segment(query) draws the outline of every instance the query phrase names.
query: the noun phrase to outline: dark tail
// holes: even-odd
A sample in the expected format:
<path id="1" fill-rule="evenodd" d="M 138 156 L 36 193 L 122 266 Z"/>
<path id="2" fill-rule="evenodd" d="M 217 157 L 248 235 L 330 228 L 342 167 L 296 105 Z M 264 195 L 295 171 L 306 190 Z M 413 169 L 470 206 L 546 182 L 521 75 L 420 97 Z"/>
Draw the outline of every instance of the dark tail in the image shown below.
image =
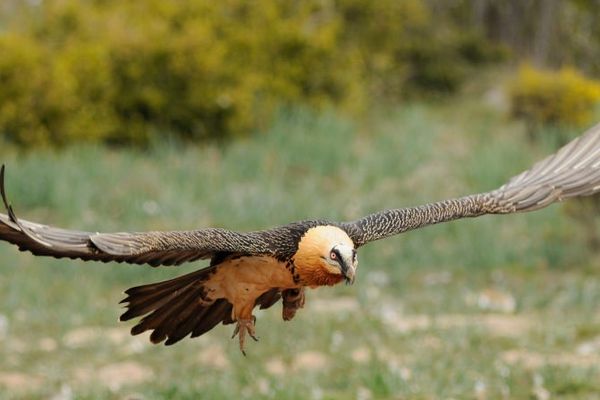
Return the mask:
<path id="1" fill-rule="evenodd" d="M 210 267 L 179 277 L 166 281 L 130 288 L 125 292 L 128 296 L 120 302 L 126 304 L 127 311 L 119 317 L 121 321 L 126 321 L 139 316 L 144 316 L 138 324 L 133 327 L 131 331 L 133 336 L 149 330 L 153 330 L 149 339 L 154 343 L 160 343 L 166 339 L 165 345 L 171 345 L 181 340 L 191 333 L 191 337 L 197 337 L 207 332 L 221 322 L 225 324 L 232 323 L 232 306 L 226 299 L 208 300 L 204 284 L 214 269 Z"/>

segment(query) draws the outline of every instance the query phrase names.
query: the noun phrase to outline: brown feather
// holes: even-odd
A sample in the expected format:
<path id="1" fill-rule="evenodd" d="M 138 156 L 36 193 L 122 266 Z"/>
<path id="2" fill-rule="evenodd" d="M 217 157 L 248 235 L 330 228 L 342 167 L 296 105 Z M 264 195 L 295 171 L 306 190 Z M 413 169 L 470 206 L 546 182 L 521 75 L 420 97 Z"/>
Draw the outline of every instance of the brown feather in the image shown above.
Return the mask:
<path id="1" fill-rule="evenodd" d="M 212 304 L 207 312 L 194 328 L 191 335 L 192 338 L 197 337 L 207 332 L 213 328 L 219 323 L 226 320 L 231 315 L 233 306 L 225 299 L 218 299 Z"/>
<path id="2" fill-rule="evenodd" d="M 190 306 L 184 316 L 179 323 L 172 327 L 171 331 L 168 335 L 168 339 L 166 340 L 165 345 L 171 345 L 178 342 L 190 334 L 195 327 L 203 319 L 205 315 L 211 308 L 200 303 Z"/>
<path id="3" fill-rule="evenodd" d="M 269 308 L 276 303 L 281 299 L 281 292 L 279 288 L 275 288 L 265 292 L 261 296 L 256 299 L 255 305 L 259 305 L 261 310 Z"/>
<path id="4" fill-rule="evenodd" d="M 121 321 L 145 315 L 136 326 L 132 327 L 132 334 L 138 334 L 151 329 L 150 339 L 154 344 L 166 340 L 165 344 L 170 345 L 179 341 L 191 333 L 194 337 L 203 334 L 221 322 L 227 324 L 234 321 L 233 311 L 235 303 L 238 311 L 245 308 L 244 303 L 236 303 L 247 298 L 251 301 L 250 309 L 255 307 L 268 308 L 281 299 L 281 290 L 277 287 L 263 290 L 254 297 L 228 297 L 228 293 L 235 293 L 230 286 L 226 286 L 229 290 L 223 291 L 222 285 L 237 285 L 237 279 L 242 279 L 240 284 L 247 285 L 252 283 L 243 283 L 243 279 L 249 280 L 258 279 L 257 282 L 268 284 L 266 280 L 284 274 L 279 279 L 280 284 L 293 284 L 290 274 L 279 262 L 261 258 L 255 259 L 255 273 L 237 276 L 239 272 L 250 271 L 242 265 L 254 259 L 247 257 L 228 257 L 221 260 L 219 264 L 166 281 L 131 288 L 126 291 L 127 297 L 121 302 L 126 304 L 127 310 L 121 317 Z M 282 268 L 282 272 L 276 272 L 270 268 Z M 240 288 L 237 292 L 249 293 Z M 283 276 L 287 276 L 287 280 L 282 280 Z M 260 274 L 267 273 L 266 277 Z"/>
<path id="5" fill-rule="evenodd" d="M 150 327 L 154 329 L 150 336 L 150 340 L 154 343 L 159 343 L 165 340 L 170 332 L 178 322 L 179 315 L 185 312 L 186 308 L 190 307 L 190 303 L 200 299 L 200 294 L 198 290 L 190 287 L 190 289 L 176 296 L 172 303 L 168 303 L 155 311 L 150 315 L 150 319 L 155 314 L 157 314 L 156 322 Z"/>

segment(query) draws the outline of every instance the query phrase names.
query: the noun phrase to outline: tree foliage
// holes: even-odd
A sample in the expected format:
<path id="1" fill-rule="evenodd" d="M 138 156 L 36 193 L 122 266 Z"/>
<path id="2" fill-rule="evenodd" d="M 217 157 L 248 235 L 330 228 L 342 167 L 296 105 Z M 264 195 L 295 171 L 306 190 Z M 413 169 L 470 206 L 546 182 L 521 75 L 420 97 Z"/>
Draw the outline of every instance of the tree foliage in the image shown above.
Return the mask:
<path id="1" fill-rule="evenodd" d="M 491 57 L 485 41 L 475 33 L 456 29 L 455 21 L 440 18 L 428 4 L 418 0 L 372 2 L 367 0 L 297 1 L 262 0 L 253 4 L 242 0 L 168 2 L 160 0 L 133 2 L 110 0 L 47 0 L 29 3 L 7 0 L 0 35 L 0 132 L 7 140 L 26 145 L 58 145 L 76 140 L 144 144 L 153 135 L 168 134 L 191 140 L 213 139 L 246 134 L 267 124 L 274 110 L 283 105 L 297 103 L 318 108 L 334 105 L 350 112 L 360 111 L 370 98 L 405 96 L 412 91 L 450 92 L 458 88 L 470 65 Z"/>
<path id="2" fill-rule="evenodd" d="M 600 82 L 583 76 L 578 70 L 570 67 L 565 67 L 557 71 L 540 70 L 528 65 L 523 65 L 520 69 L 518 75 L 512 83 L 511 95 L 513 114 L 523 118 L 531 124 L 546 124 L 550 123 L 583 126 L 589 123 L 595 107 L 600 100 Z"/>

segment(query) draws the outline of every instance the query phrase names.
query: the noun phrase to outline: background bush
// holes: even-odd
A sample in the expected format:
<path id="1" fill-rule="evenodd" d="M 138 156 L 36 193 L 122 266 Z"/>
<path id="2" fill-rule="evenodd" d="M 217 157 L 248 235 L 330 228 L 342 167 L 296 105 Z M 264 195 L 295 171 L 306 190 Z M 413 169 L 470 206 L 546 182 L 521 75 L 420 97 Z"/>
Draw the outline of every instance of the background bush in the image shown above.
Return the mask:
<path id="1" fill-rule="evenodd" d="M 531 125 L 553 123 L 582 126 L 590 122 L 595 106 L 600 100 L 600 82 L 586 77 L 573 68 L 565 67 L 557 71 L 548 71 L 537 69 L 527 65 L 521 67 L 511 86 L 512 111 L 515 116 L 522 117 Z"/>
<path id="2" fill-rule="evenodd" d="M 353 113 L 361 111 L 369 98 L 398 98 L 412 91 L 450 92 L 458 88 L 469 66 L 486 58 L 486 41 L 475 34 L 447 34 L 451 21 L 437 18 L 428 4 L 417 0 L 372 2 L 364 0 L 282 2 L 275 0 L 265 0 L 253 6 L 242 0 L 169 2 L 149 0 L 143 2 L 47 0 L 37 3 L 14 2 L 0 34 L 0 133 L 6 140 L 24 145 L 57 145 L 79 141 L 144 144 L 154 135 L 172 135 L 191 140 L 218 139 L 248 133 L 267 124 L 275 109 L 283 105 L 296 103 L 315 108 L 334 106 Z"/>
<path id="3" fill-rule="evenodd" d="M 29 2 L 4 0 L 0 4 L 0 140 L 25 146 L 58 145 L 80 141 L 126 144 L 146 144 L 154 136 L 170 136 L 193 141 L 213 140 L 245 135 L 269 125 L 275 109 L 296 104 L 315 109 L 331 107 L 354 115 L 392 100 L 454 93 L 484 64 L 501 62 L 510 57 L 533 60 L 536 66 L 551 68 L 572 65 L 592 76 L 600 71 L 596 56 L 600 42 L 596 21 L 596 1 L 569 0 L 558 2 L 508 0 L 501 3 L 477 0 L 446 1 L 436 0 L 370 0 L 294 1 L 265 0 L 249 3 L 241 0 L 166 2 L 155 0 L 128 2 L 112 0 L 49 0 Z M 573 70 L 565 70 L 555 77 L 546 78 L 532 70 L 522 70 L 513 93 L 516 114 L 532 121 L 584 124 L 595 90 Z"/>

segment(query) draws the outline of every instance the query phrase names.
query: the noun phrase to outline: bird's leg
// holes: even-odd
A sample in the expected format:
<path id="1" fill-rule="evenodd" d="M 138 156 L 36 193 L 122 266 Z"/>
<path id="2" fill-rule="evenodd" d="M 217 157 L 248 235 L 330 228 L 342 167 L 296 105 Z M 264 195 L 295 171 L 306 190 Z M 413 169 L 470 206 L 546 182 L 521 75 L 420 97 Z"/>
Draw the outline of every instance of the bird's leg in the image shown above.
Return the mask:
<path id="1" fill-rule="evenodd" d="M 256 341 L 258 341 L 256 334 L 255 327 L 255 323 L 256 319 L 252 314 L 249 318 L 238 318 L 236 326 L 233 333 L 232 338 L 234 338 L 237 334 L 239 338 L 239 344 L 241 352 L 245 357 L 245 339 L 247 334 Z"/>
<path id="2" fill-rule="evenodd" d="M 282 292 L 282 301 L 283 303 L 282 316 L 285 321 L 291 320 L 295 315 L 296 311 L 304 306 L 305 300 L 304 286 L 296 289 L 287 289 Z"/>

